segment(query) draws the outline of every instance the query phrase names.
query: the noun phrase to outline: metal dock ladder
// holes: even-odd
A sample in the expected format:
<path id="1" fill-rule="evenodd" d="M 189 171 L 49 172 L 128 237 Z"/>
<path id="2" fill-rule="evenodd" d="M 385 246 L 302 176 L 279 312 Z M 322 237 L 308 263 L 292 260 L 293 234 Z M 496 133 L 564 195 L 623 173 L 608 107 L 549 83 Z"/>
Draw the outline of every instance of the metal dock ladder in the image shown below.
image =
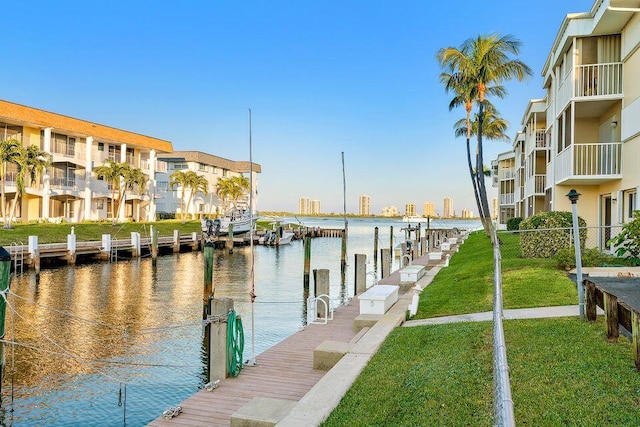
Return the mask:
<path id="1" fill-rule="evenodd" d="M 25 254 L 24 245 L 20 242 L 11 242 L 11 257 L 13 262 L 14 272 L 16 275 L 19 271 L 21 275 L 24 271 L 24 258 Z"/>

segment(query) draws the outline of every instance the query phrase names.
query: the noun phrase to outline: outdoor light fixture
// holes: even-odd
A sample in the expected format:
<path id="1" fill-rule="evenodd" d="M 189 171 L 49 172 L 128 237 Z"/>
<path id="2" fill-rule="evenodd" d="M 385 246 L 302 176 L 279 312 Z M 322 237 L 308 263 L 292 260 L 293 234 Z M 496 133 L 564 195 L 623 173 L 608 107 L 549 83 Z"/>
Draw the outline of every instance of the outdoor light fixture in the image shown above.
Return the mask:
<path id="1" fill-rule="evenodd" d="M 569 193 L 566 196 L 568 197 L 572 204 L 576 204 L 576 203 L 579 198 L 580 195 L 582 195 L 575 190 L 576 189 L 571 189 Z"/>
<path id="2" fill-rule="evenodd" d="M 615 121 L 615 120 L 611 122 L 611 126 L 612 128 L 616 128 L 618 124 L 618 121 Z"/>

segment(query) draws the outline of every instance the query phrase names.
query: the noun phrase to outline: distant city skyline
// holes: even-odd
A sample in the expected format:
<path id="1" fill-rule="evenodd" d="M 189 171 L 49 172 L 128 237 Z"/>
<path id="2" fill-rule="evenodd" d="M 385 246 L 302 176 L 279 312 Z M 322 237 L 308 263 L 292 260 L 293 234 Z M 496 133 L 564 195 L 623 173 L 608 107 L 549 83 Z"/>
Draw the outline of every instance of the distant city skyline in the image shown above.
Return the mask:
<path id="1" fill-rule="evenodd" d="M 371 199 L 370 196 L 366 195 L 361 195 L 359 198 L 359 209 L 358 211 L 359 215 L 366 216 L 371 215 L 371 211 L 370 207 L 371 203 Z"/>

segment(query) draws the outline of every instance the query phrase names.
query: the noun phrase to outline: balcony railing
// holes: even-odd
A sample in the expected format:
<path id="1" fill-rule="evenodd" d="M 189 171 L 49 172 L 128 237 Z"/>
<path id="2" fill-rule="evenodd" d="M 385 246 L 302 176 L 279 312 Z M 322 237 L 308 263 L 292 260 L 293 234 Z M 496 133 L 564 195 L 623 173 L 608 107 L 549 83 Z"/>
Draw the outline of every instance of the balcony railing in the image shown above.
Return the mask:
<path id="1" fill-rule="evenodd" d="M 621 173 L 622 143 L 617 142 L 611 143 L 601 143 L 573 144 L 566 148 L 557 156 L 555 164 L 556 170 L 556 182 L 561 182 L 568 179 L 585 179 L 598 180 L 615 179 L 620 178 Z"/>
<path id="2" fill-rule="evenodd" d="M 503 205 L 512 205 L 514 202 L 514 193 L 506 193 L 500 195 L 500 204 Z"/>
<path id="3" fill-rule="evenodd" d="M 506 168 L 502 169 L 499 169 L 498 174 L 499 181 L 500 180 L 514 179 L 515 177 L 515 171 L 511 168 L 508 169 Z"/>
<path id="4" fill-rule="evenodd" d="M 79 190 L 84 190 L 85 186 L 85 180 L 78 179 L 75 177 L 69 176 L 71 177 L 52 177 L 50 180 L 50 184 L 52 188 L 57 188 Z"/>
<path id="5" fill-rule="evenodd" d="M 622 62 L 616 62 L 614 63 L 609 63 L 582 65 L 576 67 L 575 91 L 574 96 L 579 97 L 622 95 Z"/>
<path id="6" fill-rule="evenodd" d="M 535 131 L 535 147 L 538 148 L 548 148 L 546 141 L 546 131 L 543 129 L 539 129 Z"/>
<path id="7" fill-rule="evenodd" d="M 161 172 L 166 173 L 168 168 L 167 167 L 167 162 L 156 160 L 156 172 Z"/>
<path id="8" fill-rule="evenodd" d="M 535 174 L 527 179 L 525 183 L 525 196 L 538 195 L 543 195 L 545 191 L 546 178 L 546 174 Z"/>

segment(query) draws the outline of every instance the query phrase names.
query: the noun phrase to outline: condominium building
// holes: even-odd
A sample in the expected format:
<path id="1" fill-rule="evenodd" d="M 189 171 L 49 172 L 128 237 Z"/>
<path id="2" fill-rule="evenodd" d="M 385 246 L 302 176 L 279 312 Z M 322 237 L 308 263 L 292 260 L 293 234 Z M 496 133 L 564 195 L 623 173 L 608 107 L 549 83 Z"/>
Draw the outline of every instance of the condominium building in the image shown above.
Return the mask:
<path id="1" fill-rule="evenodd" d="M 321 212 L 320 205 L 320 201 L 318 200 L 311 200 L 310 205 L 310 214 L 313 215 L 319 215 Z"/>
<path id="2" fill-rule="evenodd" d="M 435 217 L 435 206 L 433 202 L 425 202 L 424 205 L 424 216 L 427 217 Z"/>
<path id="3" fill-rule="evenodd" d="M 399 216 L 399 212 L 396 206 L 388 206 L 388 207 L 384 207 L 381 212 L 381 216 L 386 217 L 392 217 Z"/>
<path id="4" fill-rule="evenodd" d="M 453 206 L 453 202 L 452 198 L 448 197 L 444 197 L 443 212 L 443 217 L 446 218 L 451 218 L 455 217 L 455 212 Z"/>
<path id="5" fill-rule="evenodd" d="M 307 197 L 300 197 L 299 200 L 299 214 L 303 215 L 307 215 L 311 213 L 310 204 L 310 199 Z"/>
<path id="6" fill-rule="evenodd" d="M 254 163 L 252 167 L 248 161 L 235 161 L 198 151 L 176 151 L 158 155 L 158 159 L 163 161 L 167 164 L 166 171 L 157 174 L 156 180 L 157 188 L 157 213 L 181 213 L 183 197 L 185 205 L 185 212 L 194 216 L 214 216 L 222 213 L 224 203 L 218 196 L 216 190 L 219 178 L 228 178 L 236 176 L 247 176 L 252 186 L 253 192 L 252 208 L 255 213 L 257 211 L 258 175 L 261 171 L 261 165 Z M 192 171 L 206 179 L 208 183 L 208 188 L 206 193 L 199 191 L 191 195 L 192 189 L 184 189 L 179 185 L 170 188 L 170 177 L 173 171 Z M 248 191 L 244 196 L 237 200 L 226 201 L 230 206 L 248 209 L 250 204 L 250 195 Z"/>
<path id="7" fill-rule="evenodd" d="M 415 205 L 414 203 L 407 203 L 405 206 L 405 216 L 410 217 L 416 216 L 416 212 Z"/>
<path id="8" fill-rule="evenodd" d="M 0 99 L 0 140 L 16 139 L 23 147 L 34 145 L 51 155 L 52 163 L 36 181 L 27 186 L 16 210 L 17 219 L 24 222 L 35 220 L 64 220 L 70 222 L 105 219 L 110 215 L 113 195 L 109 184 L 92 173 L 94 168 L 102 165 L 105 160 L 128 164 L 133 167 L 141 169 L 148 181 L 142 194 L 128 192 L 116 215 L 120 218 L 131 218 L 139 220 L 155 220 L 157 191 L 156 182 L 157 174 L 166 170 L 166 163 L 158 160 L 157 155 L 172 151 L 172 144 L 168 141 L 10 102 Z M 4 178 L 6 200 L 12 200 L 17 190 L 17 165 L 9 163 Z"/>
<path id="9" fill-rule="evenodd" d="M 544 99 L 529 101 L 522 122 L 523 129 L 514 142 L 515 173 L 514 192 L 514 216 L 527 217 L 543 210 L 572 211 L 571 204 L 566 195 L 572 189 L 579 191 L 578 210 L 589 226 L 601 226 L 597 245 L 602 249 L 607 249 L 607 241 L 612 235 L 611 226 L 629 221 L 633 211 L 638 208 L 637 194 L 640 190 L 640 168 L 637 161 L 640 156 L 640 80 L 636 79 L 640 70 L 640 9 L 625 0 L 596 0 L 589 12 L 567 15 L 561 25 L 542 71 L 543 87 L 546 92 Z"/>
<path id="10" fill-rule="evenodd" d="M 497 199 L 497 218 L 498 224 L 506 225 L 507 221 L 515 216 L 515 206 L 514 202 L 515 198 L 516 179 L 515 166 L 515 154 L 512 150 L 498 155 L 497 159 L 492 161 L 492 181 L 493 187 L 497 187 L 499 195 Z"/>
<path id="11" fill-rule="evenodd" d="M 465 209 L 464 208 L 461 212 L 461 218 L 464 219 L 470 219 L 474 217 L 473 215 L 473 211 Z"/>
<path id="12" fill-rule="evenodd" d="M 359 198 L 359 215 L 362 216 L 369 216 L 370 214 L 370 196 L 366 195 L 361 195 Z"/>

